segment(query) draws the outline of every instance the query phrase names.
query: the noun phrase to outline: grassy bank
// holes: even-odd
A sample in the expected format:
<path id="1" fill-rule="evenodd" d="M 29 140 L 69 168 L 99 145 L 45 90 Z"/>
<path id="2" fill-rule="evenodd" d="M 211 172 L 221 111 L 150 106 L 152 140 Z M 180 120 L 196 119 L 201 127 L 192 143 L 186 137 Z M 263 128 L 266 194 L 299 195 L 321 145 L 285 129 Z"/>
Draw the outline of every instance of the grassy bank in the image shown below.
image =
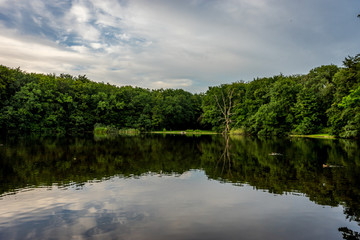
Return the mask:
<path id="1" fill-rule="evenodd" d="M 309 135 L 290 135 L 290 137 L 297 137 L 312 138 L 320 138 L 324 139 L 322 138 L 329 139 L 335 139 L 336 137 L 329 134 L 313 134 Z"/>
<path id="2" fill-rule="evenodd" d="M 163 131 L 152 131 L 149 133 L 156 134 L 171 134 L 188 135 L 209 135 L 220 134 L 214 131 L 200 130 L 183 130 L 185 131 L 177 130 L 172 131 L 170 130 L 165 130 Z"/>
<path id="3" fill-rule="evenodd" d="M 140 131 L 136 129 L 118 129 L 111 127 L 106 126 L 104 127 L 95 127 L 94 130 L 94 135 L 97 136 L 115 135 L 136 135 L 140 133 Z"/>

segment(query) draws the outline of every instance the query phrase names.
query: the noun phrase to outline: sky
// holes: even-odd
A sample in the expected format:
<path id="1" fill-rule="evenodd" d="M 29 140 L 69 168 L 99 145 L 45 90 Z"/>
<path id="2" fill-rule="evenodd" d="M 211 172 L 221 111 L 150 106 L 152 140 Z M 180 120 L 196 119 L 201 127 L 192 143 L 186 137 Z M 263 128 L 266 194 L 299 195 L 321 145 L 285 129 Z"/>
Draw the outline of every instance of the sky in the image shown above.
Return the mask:
<path id="1" fill-rule="evenodd" d="M 258 77 L 270 77 L 281 73 L 285 75 L 305 74 L 315 67 L 331 64 L 341 66 L 345 57 L 360 54 L 360 20 L 357 16 L 360 12 L 360 0 L 100 0 L 0 0 L 0 64 L 10 67 L 18 67 L 27 72 L 84 75 L 94 81 L 108 83 L 119 86 L 129 85 L 152 89 L 165 88 L 180 88 L 192 92 L 204 92 L 211 86 L 240 81 L 250 81 Z"/>

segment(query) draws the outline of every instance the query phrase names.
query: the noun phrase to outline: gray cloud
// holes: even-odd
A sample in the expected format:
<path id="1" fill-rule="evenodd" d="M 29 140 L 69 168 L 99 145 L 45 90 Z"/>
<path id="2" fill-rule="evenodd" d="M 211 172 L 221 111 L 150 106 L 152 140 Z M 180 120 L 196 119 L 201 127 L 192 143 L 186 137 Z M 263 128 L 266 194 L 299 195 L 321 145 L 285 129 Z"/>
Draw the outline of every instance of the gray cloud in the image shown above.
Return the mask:
<path id="1" fill-rule="evenodd" d="M 210 0 L 175 1 L 153 0 L 121 1 L 111 0 L 97 1 L 93 0 L 49 1 L 40 0 L 20 1 L 0 0 L 0 29 L 2 33 L 0 37 L 0 64 L 21 68 L 28 71 L 79 74 L 85 74 L 93 80 L 108 82 L 118 85 L 132 85 L 150 88 L 183 88 L 192 92 L 205 91 L 208 86 L 240 80 L 251 80 L 256 77 L 269 76 L 281 73 L 290 74 L 305 73 L 312 68 L 324 64 L 340 64 L 345 56 L 359 53 L 360 23 L 356 17 L 360 8 L 360 4 L 357 0 L 341 1 L 330 0 L 310 1 L 260 0 L 256 1 L 244 0 Z"/>

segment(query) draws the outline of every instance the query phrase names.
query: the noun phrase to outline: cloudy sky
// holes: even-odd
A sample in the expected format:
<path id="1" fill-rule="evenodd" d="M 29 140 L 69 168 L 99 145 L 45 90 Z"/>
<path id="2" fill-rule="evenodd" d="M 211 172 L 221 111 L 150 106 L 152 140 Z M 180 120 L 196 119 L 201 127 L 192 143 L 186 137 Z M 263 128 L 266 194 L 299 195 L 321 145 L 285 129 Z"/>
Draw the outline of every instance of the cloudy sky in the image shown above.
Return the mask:
<path id="1" fill-rule="evenodd" d="M 360 18 L 356 18 L 360 11 L 360 0 L 100 0 L 0 0 L 0 64 L 11 67 L 19 67 L 27 72 L 85 74 L 92 80 L 107 82 L 120 86 L 129 85 L 151 88 L 181 88 L 193 92 L 203 92 L 210 86 L 242 80 L 249 81 L 257 77 L 268 77 L 281 73 L 288 75 L 306 73 L 312 68 L 322 65 L 331 64 L 341 65 L 344 58 L 349 55 L 353 56 L 360 53 Z"/>

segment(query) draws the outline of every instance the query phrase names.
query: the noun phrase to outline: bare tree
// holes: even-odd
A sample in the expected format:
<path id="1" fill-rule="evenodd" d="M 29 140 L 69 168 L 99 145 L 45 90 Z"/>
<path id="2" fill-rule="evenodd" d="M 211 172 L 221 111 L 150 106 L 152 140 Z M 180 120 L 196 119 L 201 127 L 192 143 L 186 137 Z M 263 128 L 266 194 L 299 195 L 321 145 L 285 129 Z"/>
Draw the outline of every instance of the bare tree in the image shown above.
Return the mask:
<path id="1" fill-rule="evenodd" d="M 223 119 L 225 124 L 225 128 L 223 133 L 226 135 L 230 132 L 231 117 L 232 113 L 233 103 L 233 97 L 234 89 L 227 89 L 227 96 L 225 96 L 223 91 L 221 91 L 221 100 L 219 100 L 217 95 L 216 94 L 214 95 L 215 97 L 216 102 L 223 116 L 222 119 Z"/>

